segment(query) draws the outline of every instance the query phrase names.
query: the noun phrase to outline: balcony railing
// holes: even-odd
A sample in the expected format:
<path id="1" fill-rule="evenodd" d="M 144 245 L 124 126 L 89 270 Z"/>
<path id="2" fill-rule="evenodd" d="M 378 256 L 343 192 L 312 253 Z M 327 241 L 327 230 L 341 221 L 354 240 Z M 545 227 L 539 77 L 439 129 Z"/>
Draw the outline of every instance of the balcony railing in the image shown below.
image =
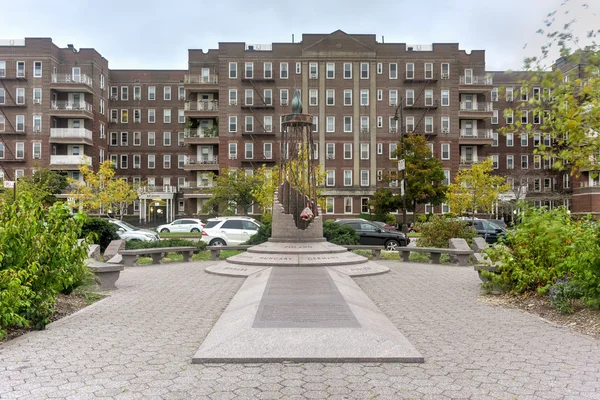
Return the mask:
<path id="1" fill-rule="evenodd" d="M 493 132 L 492 130 L 484 129 L 468 129 L 462 128 L 464 129 L 460 129 L 460 137 L 462 138 L 475 139 L 492 139 L 493 137 Z"/>
<path id="2" fill-rule="evenodd" d="M 93 80 L 85 74 L 81 75 L 61 74 L 52 74 L 51 78 L 53 83 L 57 83 L 80 84 L 84 84 L 90 87 L 93 87 Z"/>
<path id="3" fill-rule="evenodd" d="M 461 157 L 460 160 L 460 165 L 471 165 L 477 163 L 479 161 L 477 157 L 470 157 L 472 158 L 465 157 Z"/>
<path id="4" fill-rule="evenodd" d="M 184 131 L 184 137 L 189 139 L 194 138 L 217 138 L 219 137 L 218 130 L 214 129 L 208 129 L 208 130 L 200 128 L 185 128 Z"/>
<path id="5" fill-rule="evenodd" d="M 174 186 L 166 185 L 161 186 L 149 185 L 144 185 L 146 186 L 139 187 L 138 190 L 138 194 L 147 193 L 176 193 L 178 189 Z"/>
<path id="6" fill-rule="evenodd" d="M 583 181 L 585 182 L 580 182 L 580 186 L 581 188 L 596 187 L 600 187 L 600 182 L 596 181 L 587 182 Z"/>
<path id="7" fill-rule="evenodd" d="M 180 190 L 181 189 L 202 189 L 211 188 L 215 185 L 211 182 L 199 181 L 201 182 L 191 181 L 186 181 L 183 185 L 179 185 Z"/>
<path id="8" fill-rule="evenodd" d="M 50 160 L 50 165 L 92 165 L 92 157 L 85 155 L 51 155 Z"/>
<path id="9" fill-rule="evenodd" d="M 493 78 L 490 76 L 474 76 L 470 77 L 460 76 L 460 81 L 458 82 L 462 85 L 493 85 Z"/>
<path id="10" fill-rule="evenodd" d="M 461 102 L 460 105 L 460 111 L 473 112 L 492 112 L 493 110 L 493 103 L 489 102 Z"/>
<path id="11" fill-rule="evenodd" d="M 186 74 L 184 77 L 184 83 L 187 84 L 218 84 L 218 75 L 212 75 L 206 76 L 198 75 Z"/>
<path id="12" fill-rule="evenodd" d="M 193 156 L 186 156 L 184 160 L 184 164 L 187 165 L 209 165 L 218 164 L 218 156 L 205 156 L 201 157 Z"/>
<path id="13" fill-rule="evenodd" d="M 218 103 L 215 101 L 201 101 L 195 102 L 187 101 L 185 104 L 184 110 L 187 111 L 218 111 Z"/>
<path id="14" fill-rule="evenodd" d="M 92 105 L 86 102 L 82 101 L 78 102 L 60 101 L 51 101 L 51 110 L 78 110 L 83 111 L 92 112 Z"/>
<path id="15" fill-rule="evenodd" d="M 92 131 L 82 128 L 51 128 L 50 136 L 51 138 L 72 139 L 81 139 L 92 140 Z"/>

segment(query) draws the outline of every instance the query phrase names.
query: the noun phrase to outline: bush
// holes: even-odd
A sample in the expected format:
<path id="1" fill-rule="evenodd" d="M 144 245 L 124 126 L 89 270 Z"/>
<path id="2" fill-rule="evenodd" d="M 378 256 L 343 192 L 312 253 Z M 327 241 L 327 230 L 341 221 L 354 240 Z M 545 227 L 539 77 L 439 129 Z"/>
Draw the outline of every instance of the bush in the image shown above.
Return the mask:
<path id="1" fill-rule="evenodd" d="M 249 240 L 242 244 L 246 245 L 257 245 L 268 241 L 271 236 L 272 232 L 272 223 L 270 220 L 267 222 L 263 222 L 259 228 L 256 234 L 252 235 Z"/>
<path id="2" fill-rule="evenodd" d="M 449 239 L 454 238 L 464 238 L 470 245 L 476 234 L 475 230 L 467 226 L 465 222 L 460 220 L 444 218 L 444 216 L 432 215 L 427 223 L 420 224 L 420 236 L 417 241 L 417 245 L 420 247 L 449 248 Z"/>
<path id="3" fill-rule="evenodd" d="M 66 205 L 57 203 L 47 208 L 40 202 L 35 200 L 31 195 L 26 194 L 19 197 L 15 204 L 0 206 L 0 337 L 4 335 L 5 328 L 12 325 L 31 326 L 35 329 L 41 329 L 48 323 L 53 312 L 56 296 L 62 292 L 69 292 L 86 281 L 90 274 L 84 262 L 87 256 L 87 244 L 79 246 L 77 241 L 80 236 L 84 218 L 74 218 Z"/>
<path id="4" fill-rule="evenodd" d="M 126 242 L 125 250 L 130 250 L 142 249 L 155 248 L 161 248 L 176 247 L 191 246 L 196 247 L 196 251 L 198 252 L 206 249 L 207 243 L 201 240 L 197 241 L 179 238 L 169 238 L 156 241 L 145 241 L 131 240 Z"/>
<path id="5" fill-rule="evenodd" d="M 120 238 L 117 232 L 118 226 L 103 218 L 92 217 L 94 218 L 86 218 L 84 221 L 80 238 L 89 238 L 88 242 L 92 243 L 99 244 L 102 252 L 104 252 L 112 240 L 117 240 Z"/>
<path id="6" fill-rule="evenodd" d="M 568 314 L 573 312 L 573 300 L 576 299 L 581 298 L 583 294 L 579 285 L 574 283 L 566 277 L 558 280 L 549 288 L 549 295 L 551 304 L 560 312 L 564 314 Z"/>
<path id="7" fill-rule="evenodd" d="M 324 236 L 328 242 L 340 245 L 356 245 L 360 244 L 358 235 L 354 229 L 347 225 L 342 225 L 330 220 L 323 222 L 323 230 Z"/>

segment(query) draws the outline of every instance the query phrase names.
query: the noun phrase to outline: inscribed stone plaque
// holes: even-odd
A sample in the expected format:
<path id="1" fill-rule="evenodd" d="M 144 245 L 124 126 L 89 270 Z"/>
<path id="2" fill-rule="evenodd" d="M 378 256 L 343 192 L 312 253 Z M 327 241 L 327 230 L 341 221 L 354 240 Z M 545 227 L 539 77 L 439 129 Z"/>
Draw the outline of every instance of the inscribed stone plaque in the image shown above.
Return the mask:
<path id="1" fill-rule="evenodd" d="M 301 268 L 291 267 L 289 268 L 274 268 L 269 278 L 254 321 L 253 328 L 342 328 L 361 327 L 325 268 Z"/>

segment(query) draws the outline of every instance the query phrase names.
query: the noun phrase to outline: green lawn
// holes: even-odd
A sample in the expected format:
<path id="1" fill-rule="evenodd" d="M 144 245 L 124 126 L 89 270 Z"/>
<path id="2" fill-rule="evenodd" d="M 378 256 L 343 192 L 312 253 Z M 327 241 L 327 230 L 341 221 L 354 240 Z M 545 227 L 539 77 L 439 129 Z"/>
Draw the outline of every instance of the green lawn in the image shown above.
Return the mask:
<path id="1" fill-rule="evenodd" d="M 164 257 L 162 261 L 165 263 L 174 262 L 182 262 L 184 257 L 180 254 L 174 253 L 168 253 L 166 257 Z M 196 254 L 194 254 L 192 258 L 193 261 L 203 261 L 210 260 L 210 250 L 204 250 Z M 220 255 L 220 259 L 223 260 L 234 255 L 241 253 L 243 251 L 233 250 L 222 250 Z M 140 265 L 144 265 L 151 264 L 152 260 L 150 257 L 139 257 L 137 264 Z"/>
<path id="2" fill-rule="evenodd" d="M 201 232 L 171 232 L 165 233 L 167 232 L 163 233 L 159 233 L 159 237 L 164 238 L 197 238 L 202 236 Z"/>

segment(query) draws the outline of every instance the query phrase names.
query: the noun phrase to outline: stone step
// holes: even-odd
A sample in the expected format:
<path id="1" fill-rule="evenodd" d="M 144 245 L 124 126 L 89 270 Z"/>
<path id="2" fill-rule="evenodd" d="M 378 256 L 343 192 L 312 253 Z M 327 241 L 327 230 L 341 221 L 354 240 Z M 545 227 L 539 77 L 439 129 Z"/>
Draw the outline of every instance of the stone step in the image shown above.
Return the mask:
<path id="1" fill-rule="evenodd" d="M 293 254 L 276 254 L 254 253 L 248 252 L 229 257 L 226 261 L 231 264 L 239 265 L 288 267 L 301 265 L 307 267 L 316 267 L 350 265 L 356 265 L 366 263 L 368 259 L 352 252 L 346 251 L 343 253 L 333 253 L 329 254 L 317 253 Z"/>
<path id="2" fill-rule="evenodd" d="M 246 250 L 250 253 L 273 254 L 325 254 L 344 253 L 348 251 L 346 248 L 327 242 L 309 242 L 305 243 L 283 242 L 266 242 L 259 245 L 254 246 Z"/>

